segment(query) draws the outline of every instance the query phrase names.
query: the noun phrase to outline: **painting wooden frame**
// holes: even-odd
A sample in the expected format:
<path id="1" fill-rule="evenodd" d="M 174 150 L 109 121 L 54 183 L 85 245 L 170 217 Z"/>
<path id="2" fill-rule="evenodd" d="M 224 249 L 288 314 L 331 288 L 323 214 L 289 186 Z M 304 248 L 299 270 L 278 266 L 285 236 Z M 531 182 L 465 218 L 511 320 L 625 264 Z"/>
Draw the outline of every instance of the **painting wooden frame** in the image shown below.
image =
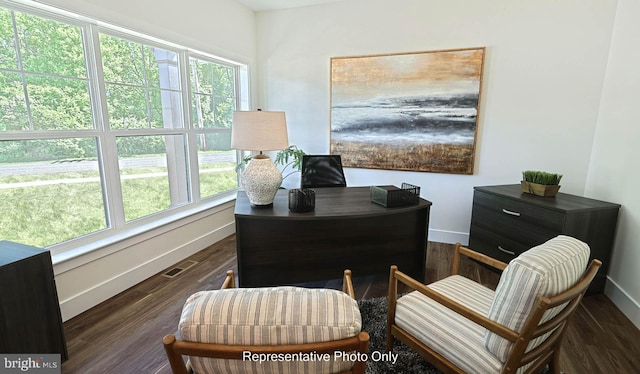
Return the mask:
<path id="1" fill-rule="evenodd" d="M 459 174 L 473 174 L 478 118 L 484 63 L 485 47 L 379 55 L 340 57 L 331 58 L 331 154 L 341 154 L 343 167 L 398 170 Z"/>

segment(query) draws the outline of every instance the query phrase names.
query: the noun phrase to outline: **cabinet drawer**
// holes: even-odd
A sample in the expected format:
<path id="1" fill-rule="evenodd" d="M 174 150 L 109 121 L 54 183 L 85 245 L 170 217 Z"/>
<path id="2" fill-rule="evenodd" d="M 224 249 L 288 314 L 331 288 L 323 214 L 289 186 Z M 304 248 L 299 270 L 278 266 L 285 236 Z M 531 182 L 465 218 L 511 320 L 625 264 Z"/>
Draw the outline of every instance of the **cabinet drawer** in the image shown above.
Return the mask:
<path id="1" fill-rule="evenodd" d="M 475 225 L 471 225 L 470 234 L 469 248 L 487 255 L 491 257 L 507 263 L 520 254 L 533 247 L 508 238 L 482 228 Z"/>
<path id="2" fill-rule="evenodd" d="M 563 232 L 566 215 L 561 212 L 543 208 L 514 200 L 476 191 L 474 195 L 472 215 L 472 224 L 520 242 L 526 245 L 536 245 Z"/>
<path id="3" fill-rule="evenodd" d="M 541 197 L 523 193 L 519 184 L 487 186 L 474 187 L 473 204 L 469 242 L 469 247 L 473 249 L 506 262 L 523 252 L 560 234 L 574 237 L 587 243 L 591 249 L 591 258 L 599 258 L 603 263 L 589 289 L 588 294 L 602 292 L 604 288 L 610 255 L 615 232 L 617 218 L 620 205 L 560 192 L 553 198 Z M 512 255 L 504 251 L 512 252 Z"/>

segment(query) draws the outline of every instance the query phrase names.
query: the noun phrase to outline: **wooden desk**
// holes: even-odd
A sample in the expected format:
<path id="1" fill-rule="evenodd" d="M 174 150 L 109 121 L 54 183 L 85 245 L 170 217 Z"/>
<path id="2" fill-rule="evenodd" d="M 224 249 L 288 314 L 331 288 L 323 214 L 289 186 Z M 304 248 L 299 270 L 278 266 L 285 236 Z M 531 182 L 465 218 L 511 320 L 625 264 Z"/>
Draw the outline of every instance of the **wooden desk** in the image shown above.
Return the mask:
<path id="1" fill-rule="evenodd" d="M 426 259 L 426 250 L 429 216 L 431 202 L 421 198 L 418 205 L 393 208 L 386 208 L 370 202 L 369 187 L 332 187 L 327 188 L 316 188 L 316 205 L 314 211 L 306 213 L 293 213 L 288 210 L 288 190 L 278 190 L 272 208 L 252 208 L 244 191 L 238 191 L 235 212 L 239 286 L 246 287 L 281 285 L 341 278 L 344 268 L 352 269 L 354 276 L 370 274 L 387 274 L 391 264 L 399 265 L 400 270 L 424 282 Z"/>

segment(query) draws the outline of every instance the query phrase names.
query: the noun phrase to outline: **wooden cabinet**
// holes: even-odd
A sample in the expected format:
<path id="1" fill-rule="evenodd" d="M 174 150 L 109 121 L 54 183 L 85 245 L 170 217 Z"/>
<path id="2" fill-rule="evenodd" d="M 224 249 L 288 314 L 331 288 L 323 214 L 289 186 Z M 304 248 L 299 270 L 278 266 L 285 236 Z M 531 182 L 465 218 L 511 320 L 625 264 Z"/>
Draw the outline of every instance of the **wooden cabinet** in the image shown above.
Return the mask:
<path id="1" fill-rule="evenodd" d="M 557 197 L 541 197 L 521 192 L 520 185 L 501 185 L 498 186 L 475 187 L 474 192 L 469 244 L 470 248 L 507 262 L 521 253 L 554 237 L 561 234 L 577 238 L 587 243 L 591 250 L 591 258 L 596 258 L 602 261 L 603 265 L 589 288 L 589 293 L 603 292 L 610 259 L 620 205 L 563 193 L 558 193 Z"/>
<path id="2" fill-rule="evenodd" d="M 0 353 L 61 354 L 61 360 L 65 361 L 68 357 L 57 293 L 50 254 L 48 250 L 6 241 L 0 241 Z"/>

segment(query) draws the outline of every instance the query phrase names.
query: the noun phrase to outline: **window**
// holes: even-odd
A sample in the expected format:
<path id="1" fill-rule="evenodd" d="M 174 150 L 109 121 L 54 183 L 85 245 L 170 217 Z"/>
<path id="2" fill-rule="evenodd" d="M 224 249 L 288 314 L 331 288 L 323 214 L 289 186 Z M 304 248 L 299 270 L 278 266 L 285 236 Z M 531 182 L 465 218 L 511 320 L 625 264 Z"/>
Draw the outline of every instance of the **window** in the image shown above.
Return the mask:
<path id="1" fill-rule="evenodd" d="M 167 135 L 163 136 L 117 137 L 121 189 L 125 220 L 129 221 L 160 212 L 189 202 L 188 190 L 187 186 L 185 137 L 181 135 Z M 150 145 L 155 145 L 158 149 L 149 153 L 141 154 L 136 144 L 141 144 L 146 148 Z"/>
<path id="2" fill-rule="evenodd" d="M 231 124 L 237 96 L 234 83 L 237 79 L 236 74 L 237 70 L 232 67 L 196 58 L 190 58 L 191 105 L 192 121 L 196 129 L 199 177 L 199 188 L 201 196 L 212 196 L 220 193 L 231 184 L 237 185 L 237 177 L 235 171 L 236 160 L 235 151 L 230 149 L 231 135 Z"/>
<path id="3" fill-rule="evenodd" d="M 138 129 L 183 128 L 182 96 L 179 71 L 178 52 L 148 45 L 100 33 L 100 46 L 102 57 L 102 63 L 110 129 Z"/>
<path id="4" fill-rule="evenodd" d="M 240 89 L 245 66 L 154 39 L 47 10 L 22 7 L 13 9 L 0 7 L 0 213 L 0 238 L 42 247 L 67 248 L 56 244 L 94 239 L 127 232 L 131 228 L 148 225 L 188 209 L 211 205 L 216 197 L 228 194 L 237 188 L 236 152 L 230 149 L 231 120 L 233 111 L 241 107 L 247 94 Z"/>
<path id="5" fill-rule="evenodd" d="M 81 28 L 31 15 L 0 8 L 0 78 L 2 82 L 0 108 L 2 112 L 0 119 L 0 131 L 46 131 L 83 130 L 93 128 L 88 79 Z M 61 106 L 67 110 L 60 110 Z"/>
<path id="6" fill-rule="evenodd" d="M 187 138 L 183 123 L 183 98 L 180 72 L 179 51 L 164 48 L 107 34 L 101 32 L 99 36 L 107 114 L 107 124 L 111 133 L 115 134 L 116 149 L 125 223 L 189 203 L 192 199 L 188 186 L 188 157 Z M 176 132 L 166 132 L 170 130 L 180 130 Z"/>
<path id="7" fill-rule="evenodd" d="M 0 235 L 2 239 L 43 246 L 68 240 L 102 230 L 107 228 L 102 186 L 97 154 L 96 138 L 53 138 L 33 140 L 0 141 L 0 213 Z"/>

